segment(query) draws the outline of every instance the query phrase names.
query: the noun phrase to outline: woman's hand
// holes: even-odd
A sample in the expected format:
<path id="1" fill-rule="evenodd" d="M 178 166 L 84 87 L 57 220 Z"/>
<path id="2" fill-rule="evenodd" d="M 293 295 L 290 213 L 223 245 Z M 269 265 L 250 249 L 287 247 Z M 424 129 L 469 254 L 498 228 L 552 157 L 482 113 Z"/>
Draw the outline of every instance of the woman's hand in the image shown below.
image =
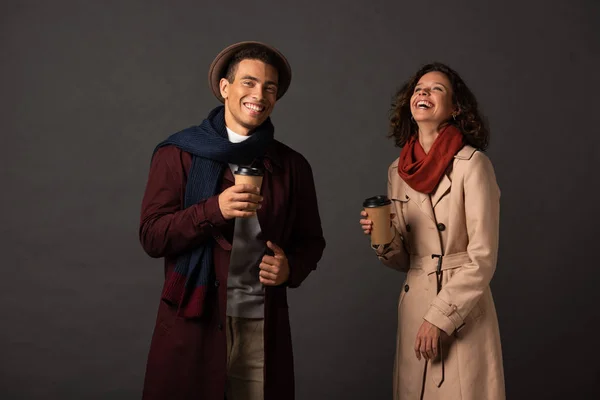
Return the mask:
<path id="1" fill-rule="evenodd" d="M 366 219 L 368 216 L 365 210 L 361 211 L 361 216 L 366 218 L 360 219 L 361 228 L 362 228 L 365 235 L 370 235 L 372 230 L 373 222 L 370 220 Z"/>
<path id="2" fill-rule="evenodd" d="M 360 220 L 361 228 L 362 228 L 365 235 L 370 235 L 372 231 L 373 222 L 371 220 L 367 219 L 368 215 L 366 211 L 362 209 L 361 214 L 361 216 L 365 218 L 361 219 Z M 391 213 L 390 216 L 390 227 L 392 224 L 391 220 L 392 221 L 395 217 L 395 213 Z"/>
<path id="3" fill-rule="evenodd" d="M 414 348 L 417 359 L 421 361 L 421 356 L 427 360 L 432 360 L 437 358 L 439 350 L 440 335 L 447 336 L 447 335 L 434 325 L 429 322 L 424 320 L 418 331 Z"/>

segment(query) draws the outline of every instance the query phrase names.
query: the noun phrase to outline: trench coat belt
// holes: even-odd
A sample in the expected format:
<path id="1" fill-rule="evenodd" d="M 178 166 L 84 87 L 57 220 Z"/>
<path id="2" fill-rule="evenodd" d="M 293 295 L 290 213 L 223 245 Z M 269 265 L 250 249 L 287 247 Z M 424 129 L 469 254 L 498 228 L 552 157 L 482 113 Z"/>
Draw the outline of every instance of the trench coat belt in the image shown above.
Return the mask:
<path id="1" fill-rule="evenodd" d="M 467 252 L 461 252 L 443 256 L 441 269 L 442 271 L 456 268 L 472 262 Z M 430 256 L 420 257 L 411 255 L 410 260 L 410 268 L 423 269 L 428 275 L 437 271 L 438 260 Z"/>
<path id="2" fill-rule="evenodd" d="M 410 267 L 416 269 L 421 269 L 428 275 L 436 272 L 441 258 L 441 266 L 440 270 L 443 271 L 460 267 L 471 262 L 471 260 L 467 252 L 461 252 L 442 256 L 436 255 L 421 257 L 411 256 L 410 263 Z M 427 379 L 427 375 L 431 376 L 431 379 L 435 382 L 436 386 L 440 387 L 444 380 L 444 350 L 440 340 L 440 355 L 437 359 L 429 361 L 429 372 L 427 371 L 427 367 L 425 367 L 423 380 Z M 436 282 L 438 278 L 436 277 Z"/>

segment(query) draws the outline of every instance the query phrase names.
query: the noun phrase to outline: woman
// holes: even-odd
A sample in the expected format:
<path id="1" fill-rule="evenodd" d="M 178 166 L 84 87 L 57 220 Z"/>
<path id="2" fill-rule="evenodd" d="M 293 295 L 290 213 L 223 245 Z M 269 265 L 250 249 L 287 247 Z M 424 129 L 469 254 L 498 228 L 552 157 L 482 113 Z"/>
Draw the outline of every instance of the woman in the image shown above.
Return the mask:
<path id="1" fill-rule="evenodd" d="M 388 196 L 392 201 L 392 223 L 395 235 L 392 242 L 375 248 L 377 255 L 384 265 L 408 273 L 399 298 L 397 348 L 394 371 L 394 399 L 413 399 L 492 400 L 505 398 L 504 379 L 498 322 L 489 285 L 496 266 L 499 224 L 499 191 L 491 162 L 483 152 L 488 144 L 489 132 L 478 110 L 476 99 L 457 73 L 444 64 L 435 63 L 424 66 L 398 92 L 392 107 L 390 135 L 402 149 L 399 158 L 392 163 L 388 172 Z M 372 224 L 364 210 L 360 222 L 365 234 L 371 234 Z"/>

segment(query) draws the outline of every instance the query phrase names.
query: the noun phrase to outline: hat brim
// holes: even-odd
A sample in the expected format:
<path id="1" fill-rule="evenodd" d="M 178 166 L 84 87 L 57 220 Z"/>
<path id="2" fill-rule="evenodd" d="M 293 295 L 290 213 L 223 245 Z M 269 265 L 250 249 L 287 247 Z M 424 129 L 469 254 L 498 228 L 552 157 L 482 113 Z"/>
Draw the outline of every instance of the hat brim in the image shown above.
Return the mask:
<path id="1" fill-rule="evenodd" d="M 279 100 L 287 91 L 291 82 L 291 68 L 285 56 L 275 48 L 260 42 L 254 41 L 244 41 L 229 46 L 220 52 L 215 58 L 211 64 L 208 73 L 209 85 L 213 93 L 218 100 L 223 103 L 224 100 L 220 92 L 220 80 L 225 77 L 226 72 L 232 57 L 240 50 L 247 47 L 257 46 L 261 46 L 270 51 L 275 55 L 276 67 L 278 71 L 278 81 L 277 100 Z"/>

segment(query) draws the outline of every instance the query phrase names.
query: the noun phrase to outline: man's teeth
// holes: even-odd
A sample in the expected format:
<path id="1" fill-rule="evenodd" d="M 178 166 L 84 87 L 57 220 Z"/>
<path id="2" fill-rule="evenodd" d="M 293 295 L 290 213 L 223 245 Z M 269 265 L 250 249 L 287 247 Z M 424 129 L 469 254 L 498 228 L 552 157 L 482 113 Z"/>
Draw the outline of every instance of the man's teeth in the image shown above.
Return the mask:
<path id="1" fill-rule="evenodd" d="M 262 112 L 264 109 L 264 107 L 249 103 L 244 103 L 245 107 L 246 107 L 252 111 L 258 112 Z"/>

